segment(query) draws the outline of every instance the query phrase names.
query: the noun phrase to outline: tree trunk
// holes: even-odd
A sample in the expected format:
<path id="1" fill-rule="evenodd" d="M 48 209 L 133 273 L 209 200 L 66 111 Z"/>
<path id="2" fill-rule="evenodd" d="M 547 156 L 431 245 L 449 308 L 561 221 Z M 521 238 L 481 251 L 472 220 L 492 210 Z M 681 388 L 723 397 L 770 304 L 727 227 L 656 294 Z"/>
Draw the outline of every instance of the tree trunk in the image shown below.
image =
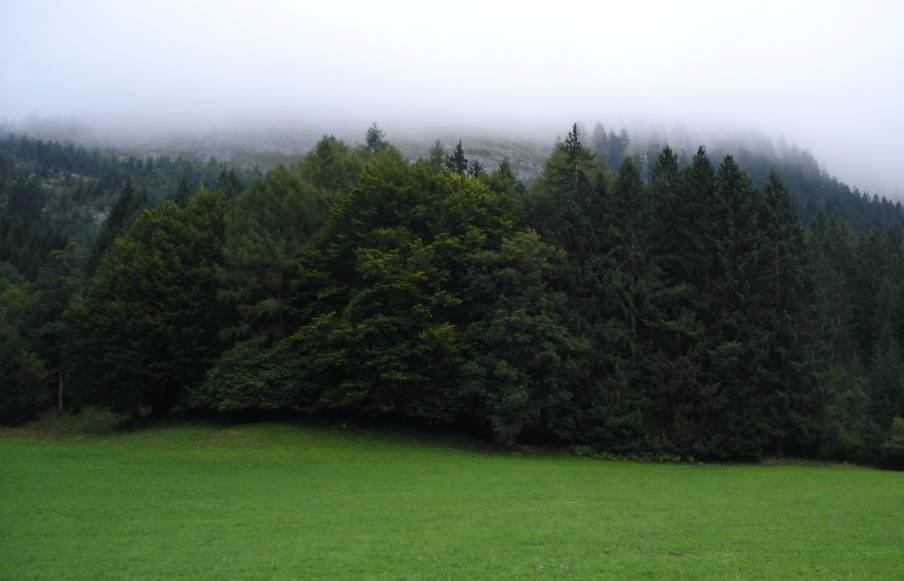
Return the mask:
<path id="1" fill-rule="evenodd" d="M 63 411 L 63 390 L 64 386 L 63 379 L 63 374 L 62 370 L 58 370 L 58 406 L 59 410 Z"/>

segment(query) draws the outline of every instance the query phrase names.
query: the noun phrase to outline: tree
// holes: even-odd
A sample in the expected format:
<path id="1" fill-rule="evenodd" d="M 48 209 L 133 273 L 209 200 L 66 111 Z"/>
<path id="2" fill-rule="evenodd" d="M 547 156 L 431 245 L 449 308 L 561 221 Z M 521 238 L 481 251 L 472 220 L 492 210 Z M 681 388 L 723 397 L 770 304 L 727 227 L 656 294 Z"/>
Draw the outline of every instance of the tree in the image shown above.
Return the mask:
<path id="1" fill-rule="evenodd" d="M 95 272 L 104 254 L 112 247 L 114 240 L 124 234 L 141 209 L 147 204 L 147 194 L 143 191 L 137 192 L 130 181 L 127 181 L 120 193 L 118 198 L 103 223 L 89 254 L 86 265 L 86 273 L 90 276 Z"/>
<path id="2" fill-rule="evenodd" d="M 771 172 L 763 189 L 758 228 L 764 235 L 760 267 L 762 271 L 760 324 L 770 332 L 769 356 L 765 365 L 768 384 L 776 396 L 774 410 L 773 435 L 778 455 L 782 455 L 787 447 L 799 454 L 817 445 L 824 404 L 816 386 L 815 343 L 824 339 L 810 336 L 807 331 L 808 321 L 817 317 L 813 308 L 814 298 L 807 282 L 809 269 L 803 231 L 790 193 L 776 173 Z"/>
<path id="3" fill-rule="evenodd" d="M 48 260 L 39 272 L 36 284 L 38 302 L 28 318 L 31 338 L 35 353 L 40 356 L 48 373 L 54 375 L 57 407 L 62 410 L 64 406 L 64 389 L 63 348 L 68 332 L 64 318 L 64 314 L 72 302 L 77 299 L 84 282 L 81 267 L 81 262 L 75 243 L 70 243 L 65 249 L 52 251 Z"/>
<path id="4" fill-rule="evenodd" d="M 447 155 L 439 139 L 437 139 L 434 143 L 430 150 L 428 160 L 431 170 L 434 174 L 439 173 L 445 168 L 445 163 Z"/>
<path id="5" fill-rule="evenodd" d="M 172 198 L 178 207 L 183 208 L 185 207 L 191 194 L 191 191 L 188 182 L 188 177 L 186 173 L 182 173 L 179 182 L 178 187 Z"/>
<path id="6" fill-rule="evenodd" d="M 415 238 L 404 226 L 372 232 L 381 239 L 379 245 L 357 249 L 354 268 L 360 280 L 349 291 L 347 303 L 343 309 L 317 317 L 298 331 L 294 337 L 306 367 L 319 382 L 316 407 L 379 414 L 392 414 L 449 421 L 457 410 L 453 403 L 449 373 L 457 359 L 458 341 L 454 326 L 445 320 L 445 313 L 458 303 L 440 284 L 446 277 L 432 247 Z"/>
<path id="7" fill-rule="evenodd" d="M 102 403 L 138 417 L 148 407 L 153 415 L 162 415 L 172 408 L 186 387 L 197 384 L 221 349 L 217 334 L 222 325 L 222 312 L 216 301 L 215 266 L 220 263 L 224 234 L 225 203 L 221 195 L 209 192 L 201 188 L 182 209 L 170 200 L 142 213 L 123 238 L 116 240 L 87 286 L 83 300 L 70 311 L 74 329 L 65 350 L 75 383 L 84 401 Z"/>
<path id="8" fill-rule="evenodd" d="M 306 399 L 313 409 L 340 409 L 350 413 L 408 416 L 437 421 L 450 420 L 458 409 L 452 399 L 458 348 L 457 332 L 448 319 L 460 301 L 449 290 L 449 261 L 461 258 L 453 249 L 460 248 L 453 239 L 462 220 L 442 215 L 441 206 L 460 187 L 477 182 L 446 174 L 433 175 L 422 163 L 410 167 L 396 151 L 375 156 L 365 168 L 359 183 L 334 211 L 321 245 L 303 260 L 300 302 L 307 305 L 308 320 L 291 338 L 310 379 Z M 458 208 L 464 208 L 466 199 L 459 198 Z"/>
<path id="9" fill-rule="evenodd" d="M 571 399 L 574 384 L 580 373 L 578 361 L 587 348 L 586 342 L 572 334 L 568 324 L 569 312 L 566 295 L 562 291 L 565 257 L 563 252 L 541 241 L 537 232 L 516 232 L 503 240 L 500 249 L 475 254 L 468 278 L 471 282 L 470 298 L 482 303 L 486 314 L 468 326 L 467 335 L 470 348 L 463 369 L 465 394 L 478 401 L 497 441 L 511 447 L 523 431 L 536 430 L 570 439 L 575 435 L 574 409 Z"/>
<path id="10" fill-rule="evenodd" d="M 244 187 L 241 181 L 233 168 L 227 171 L 224 167 L 219 174 L 214 189 L 222 193 L 226 200 L 230 201 L 235 199 L 242 191 Z"/>
<path id="11" fill-rule="evenodd" d="M 6 212 L 12 216 L 19 216 L 27 220 L 38 220 L 47 201 L 47 197 L 42 188 L 40 181 L 34 178 L 15 181 L 9 191 L 6 203 Z"/>
<path id="12" fill-rule="evenodd" d="M 652 200 L 652 210 L 664 219 L 662 223 L 667 223 L 670 199 L 677 191 L 680 173 L 677 156 L 670 147 L 666 146 L 660 153 L 655 163 L 651 173 L 650 192 Z"/>
<path id="13" fill-rule="evenodd" d="M 349 191 L 355 186 L 362 168 L 362 161 L 344 142 L 331 135 L 325 135 L 315 146 L 313 150 L 304 156 L 295 169 L 305 180 L 324 193 L 336 198 Z"/>
<path id="14" fill-rule="evenodd" d="M 600 159 L 604 160 L 607 158 L 608 144 L 608 138 L 604 127 L 599 121 L 595 124 L 591 139 L 593 153 Z"/>
<path id="15" fill-rule="evenodd" d="M 446 166 L 449 170 L 464 176 L 468 167 L 468 161 L 464 154 L 461 140 L 459 140 L 452 154 L 449 154 L 446 161 Z"/>
<path id="16" fill-rule="evenodd" d="M 218 300 L 232 311 L 220 337 L 232 343 L 208 374 L 203 385 L 189 395 L 189 407 L 231 411 L 254 409 L 291 409 L 300 406 L 299 380 L 301 369 L 287 339 L 302 325 L 304 305 L 297 301 L 300 283 L 298 270 L 311 243 L 310 238 L 325 225 L 327 210 L 321 195 L 306 181 L 280 164 L 264 178 L 254 180 L 248 190 L 237 199 L 233 209 L 226 218 L 226 231 L 222 265 L 217 265 Z"/>
<path id="17" fill-rule="evenodd" d="M 589 190 L 594 185 L 592 179 L 595 168 L 593 164 L 594 155 L 582 143 L 580 132 L 575 122 L 571 128 L 565 140 L 557 145 L 553 155 L 548 162 L 543 178 L 548 187 L 552 190 L 557 191 L 569 190 L 577 193 Z"/>
<path id="18" fill-rule="evenodd" d="M 500 162 L 496 170 L 491 173 L 487 182 L 490 188 L 497 193 L 505 193 L 518 196 L 523 197 L 526 192 L 526 187 L 517 177 L 507 157 Z"/>
<path id="19" fill-rule="evenodd" d="M 615 450 L 637 450 L 650 449 L 649 435 L 655 431 L 650 423 L 652 394 L 647 370 L 665 314 L 657 311 L 655 301 L 661 285 L 659 274 L 649 250 L 652 215 L 646 188 L 631 158 L 626 158 L 619 167 L 613 190 L 607 201 L 604 225 L 608 226 L 605 244 L 607 251 L 601 258 L 597 310 L 599 314 L 591 328 L 597 364 L 592 373 L 597 387 L 586 407 L 591 422 L 586 434 L 596 443 Z"/>
<path id="20" fill-rule="evenodd" d="M 216 269 L 220 288 L 218 294 L 220 302 L 237 310 L 235 324 L 224 330 L 224 337 L 231 340 L 262 336 L 268 345 L 289 336 L 298 327 L 298 306 L 292 303 L 297 291 L 297 273 L 301 257 L 311 235 L 324 225 L 328 211 L 323 199 L 310 184 L 279 164 L 265 178 L 254 180 L 248 190 L 237 199 L 233 210 L 226 218 L 226 233 L 222 265 Z"/>
<path id="21" fill-rule="evenodd" d="M 31 283 L 22 282 L 16 284 L 0 279 L 0 424 L 14 425 L 33 417 L 43 408 L 47 401 L 46 381 L 47 373 L 42 361 L 29 345 L 24 335 L 28 328 L 27 320 L 29 312 L 33 310 L 38 302 L 38 296 Z"/>
<path id="22" fill-rule="evenodd" d="M 602 215 L 605 195 L 608 185 L 606 177 L 594 160 L 593 154 L 582 145 L 577 125 L 573 124 L 566 141 L 558 143 L 546 164 L 542 175 L 536 184 L 529 211 L 531 224 L 550 242 L 564 249 L 578 268 L 578 285 L 583 284 L 584 271 L 592 256 L 600 255 L 602 242 L 600 229 L 604 229 Z"/>
<path id="23" fill-rule="evenodd" d="M 382 152 L 388 146 L 388 142 L 385 139 L 385 134 L 374 122 L 367 130 L 365 138 L 365 147 L 370 155 L 376 155 Z"/>

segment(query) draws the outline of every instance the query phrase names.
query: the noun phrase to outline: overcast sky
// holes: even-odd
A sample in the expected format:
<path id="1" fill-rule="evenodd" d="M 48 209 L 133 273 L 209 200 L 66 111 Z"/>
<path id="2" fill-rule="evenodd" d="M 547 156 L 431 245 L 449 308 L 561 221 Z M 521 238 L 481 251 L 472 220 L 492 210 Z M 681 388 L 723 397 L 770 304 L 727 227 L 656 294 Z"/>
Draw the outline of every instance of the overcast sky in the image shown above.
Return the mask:
<path id="1" fill-rule="evenodd" d="M 635 123 L 731 130 L 757 130 L 807 148 L 833 174 L 860 187 L 896 195 L 904 194 L 904 111 L 904 2 L 896 1 L 618 1 L 377 1 L 112 1 L 0 0 L 0 119 L 19 121 L 31 115 L 114 122 L 117 126 L 230 128 L 234 124 L 306 120 L 367 125 L 376 120 L 390 137 L 411 127 L 479 128 L 554 136 L 564 134 L 572 120 L 618 127 Z"/>

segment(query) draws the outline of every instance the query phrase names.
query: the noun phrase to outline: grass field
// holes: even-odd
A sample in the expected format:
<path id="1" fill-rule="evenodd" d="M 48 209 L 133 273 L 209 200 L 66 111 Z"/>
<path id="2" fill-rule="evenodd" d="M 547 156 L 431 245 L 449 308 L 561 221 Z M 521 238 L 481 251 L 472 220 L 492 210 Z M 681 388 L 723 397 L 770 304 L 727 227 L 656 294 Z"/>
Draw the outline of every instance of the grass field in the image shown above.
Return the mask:
<path id="1" fill-rule="evenodd" d="M 901 579 L 904 571 L 904 474 L 849 466 L 795 463 L 767 466 L 717 465 L 669 465 L 596 461 L 555 453 L 512 453 L 453 438 L 271 423 L 234 426 L 186 425 L 107 433 L 44 426 L 0 430 L 0 578 L 7 579 L 646 579 Z"/>

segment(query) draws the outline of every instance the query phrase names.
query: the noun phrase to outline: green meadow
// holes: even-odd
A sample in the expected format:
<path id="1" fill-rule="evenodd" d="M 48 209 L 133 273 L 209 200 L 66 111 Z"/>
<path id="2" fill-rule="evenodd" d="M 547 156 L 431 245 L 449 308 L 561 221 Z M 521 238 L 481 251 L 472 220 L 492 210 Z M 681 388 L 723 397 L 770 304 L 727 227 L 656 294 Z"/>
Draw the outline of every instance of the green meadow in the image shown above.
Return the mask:
<path id="1" fill-rule="evenodd" d="M 498 449 L 463 439 L 410 432 L 278 423 L 230 425 L 184 424 L 119 432 L 70 426 L 61 423 L 0 430 L 0 579 L 47 579 L 681 579 L 896 579 L 904 569 L 904 474 L 845 465 L 788 462 L 769 465 L 683 465 L 591 460 L 556 451 Z"/>

